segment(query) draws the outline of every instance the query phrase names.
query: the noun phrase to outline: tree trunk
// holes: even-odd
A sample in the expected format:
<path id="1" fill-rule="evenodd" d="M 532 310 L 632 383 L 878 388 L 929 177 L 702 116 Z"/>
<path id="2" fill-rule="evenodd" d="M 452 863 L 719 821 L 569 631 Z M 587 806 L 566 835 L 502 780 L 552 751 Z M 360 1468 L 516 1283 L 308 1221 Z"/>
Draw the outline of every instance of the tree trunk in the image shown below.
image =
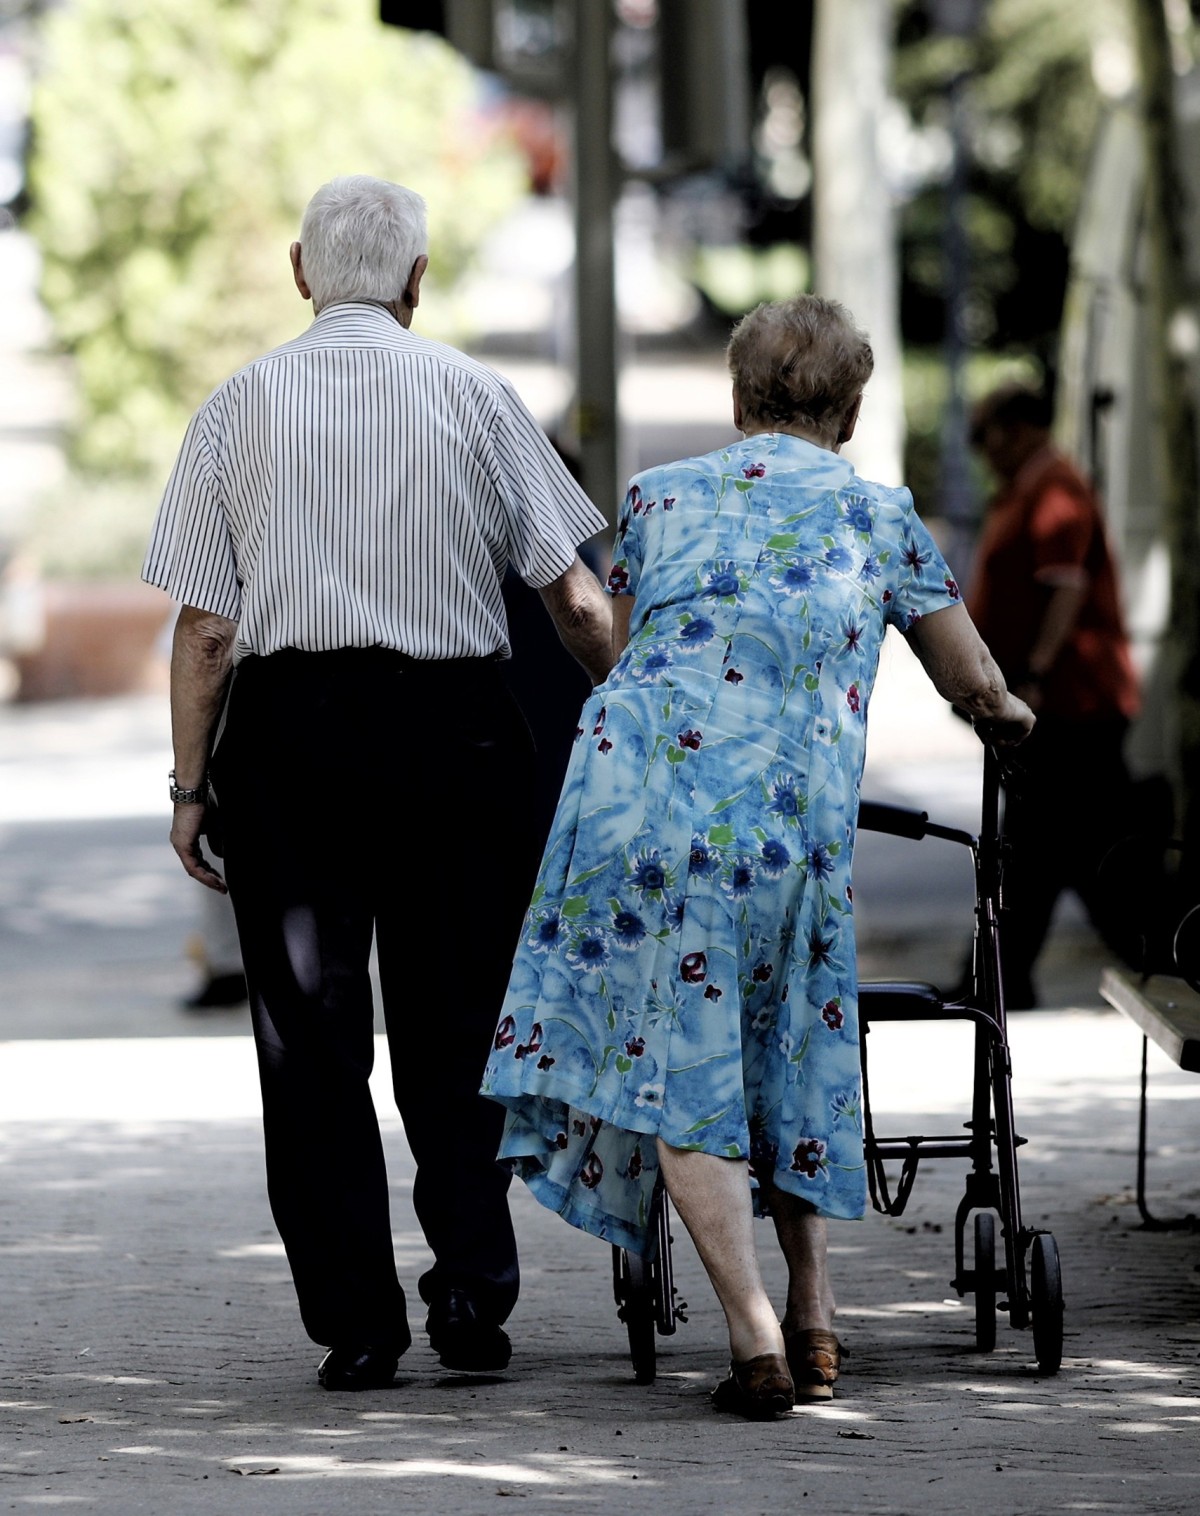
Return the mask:
<path id="1" fill-rule="evenodd" d="M 1175 105 L 1175 79 L 1163 0 L 1131 0 L 1141 83 L 1142 120 L 1146 152 L 1146 224 L 1152 372 L 1151 418 L 1163 484 L 1162 527 L 1171 562 L 1171 635 L 1163 650 L 1170 661 L 1175 695 L 1178 823 L 1185 846 L 1185 867 L 1192 880 L 1200 875 L 1200 456 L 1190 335 L 1195 329 L 1196 314 L 1184 225 L 1184 206 Z"/>
<path id="2" fill-rule="evenodd" d="M 884 179 L 879 148 L 883 113 L 888 99 L 893 41 L 891 0 L 815 0 L 812 83 L 814 292 L 845 304 L 868 333 L 875 355 L 875 372 L 868 388 L 860 430 L 845 451 L 863 476 L 890 485 L 902 483 L 904 429 L 896 240 L 889 192 Z"/>

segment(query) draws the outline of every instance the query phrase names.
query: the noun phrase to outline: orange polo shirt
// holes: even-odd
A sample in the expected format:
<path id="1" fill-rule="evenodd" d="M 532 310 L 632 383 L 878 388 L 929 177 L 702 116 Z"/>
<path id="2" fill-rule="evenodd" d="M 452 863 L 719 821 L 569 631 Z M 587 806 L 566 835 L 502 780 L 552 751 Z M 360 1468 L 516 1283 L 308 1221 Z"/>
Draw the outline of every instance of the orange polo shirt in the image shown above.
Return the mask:
<path id="1" fill-rule="evenodd" d="M 1055 585 L 1045 580 L 1057 570 L 1083 571 L 1087 593 L 1072 631 L 1041 685 L 1045 715 L 1077 718 L 1134 717 L 1139 709 L 1139 690 L 1123 622 L 1114 563 L 1096 496 L 1081 473 L 1059 450 L 1048 446 L 1029 459 L 1014 481 L 991 501 L 981 532 L 967 607 L 980 633 L 1010 684 L 1023 673 Z"/>

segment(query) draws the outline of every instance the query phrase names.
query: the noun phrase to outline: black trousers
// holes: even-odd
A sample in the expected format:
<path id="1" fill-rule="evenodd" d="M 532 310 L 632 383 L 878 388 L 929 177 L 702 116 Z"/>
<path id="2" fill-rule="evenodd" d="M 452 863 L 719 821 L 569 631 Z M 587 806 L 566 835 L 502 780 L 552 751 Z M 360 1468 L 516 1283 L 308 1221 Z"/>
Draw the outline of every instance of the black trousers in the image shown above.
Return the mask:
<path id="1" fill-rule="evenodd" d="M 1013 782 L 1006 788 L 1004 824 L 1008 855 L 1004 876 L 1001 951 L 1006 996 L 1017 1009 L 1035 1003 L 1033 976 L 1059 897 L 1068 888 L 1078 894 L 1093 925 L 1109 947 L 1124 958 L 1130 953 L 1131 919 L 1115 881 L 1102 866 L 1110 847 L 1139 824 L 1134 812 L 1134 788 L 1122 753 L 1128 725 L 1124 719 L 1066 720 L 1042 714 L 1028 740 L 1013 752 Z"/>
<path id="2" fill-rule="evenodd" d="M 383 1148 L 368 1083 L 375 1044 L 369 955 L 375 939 L 394 1094 L 416 1164 L 412 1203 L 435 1262 L 418 1284 L 431 1304 L 451 1286 L 468 1289 L 484 1317 L 503 1322 L 518 1298 L 518 1260 L 507 1200 L 510 1175 L 494 1161 L 504 1112 L 477 1093 L 537 865 L 537 844 L 528 824 L 533 743 L 496 664 L 481 660 L 415 664 L 383 649 L 347 649 L 329 653 L 285 652 L 244 661 L 235 674 L 224 731 L 211 767 L 224 825 L 224 861 L 243 952 L 261 1077 L 269 1201 L 287 1253 L 306 1330 L 320 1344 L 407 1339 L 405 1300 L 396 1272 Z"/>

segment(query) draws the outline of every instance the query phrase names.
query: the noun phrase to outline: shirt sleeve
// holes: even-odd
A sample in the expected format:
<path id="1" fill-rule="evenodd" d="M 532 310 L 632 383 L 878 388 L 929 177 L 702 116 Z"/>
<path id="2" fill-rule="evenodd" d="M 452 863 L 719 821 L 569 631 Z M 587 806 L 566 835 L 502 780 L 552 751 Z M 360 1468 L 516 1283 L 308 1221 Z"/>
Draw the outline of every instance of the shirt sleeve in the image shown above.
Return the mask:
<path id="1" fill-rule="evenodd" d="M 1056 568 L 1083 568 L 1096 524 L 1087 501 L 1061 486 L 1051 486 L 1040 496 L 1029 518 L 1029 536 L 1033 553 L 1035 575 Z"/>
<path id="2" fill-rule="evenodd" d="M 637 519 L 641 513 L 642 493 L 638 483 L 631 483 L 618 515 L 611 566 L 606 587 L 612 596 L 635 596 L 641 574 L 643 554 Z"/>
<path id="3" fill-rule="evenodd" d="M 895 493 L 897 509 L 885 532 L 895 540 L 881 545 L 890 551 L 893 570 L 890 591 L 885 591 L 887 622 L 904 632 L 923 616 L 962 601 L 960 588 L 928 529 L 915 511 L 911 495 L 906 489 Z"/>
<path id="4" fill-rule="evenodd" d="M 240 618 L 241 598 L 234 547 L 218 489 L 209 432 L 212 417 L 207 405 L 192 418 L 159 506 L 142 570 L 142 579 L 165 590 L 176 602 L 234 620 Z"/>
<path id="5" fill-rule="evenodd" d="M 578 546 L 607 527 L 607 520 L 585 494 L 550 441 L 507 380 L 493 430 L 493 442 L 500 473 L 512 565 L 524 582 L 541 589 L 562 575 L 573 563 Z"/>

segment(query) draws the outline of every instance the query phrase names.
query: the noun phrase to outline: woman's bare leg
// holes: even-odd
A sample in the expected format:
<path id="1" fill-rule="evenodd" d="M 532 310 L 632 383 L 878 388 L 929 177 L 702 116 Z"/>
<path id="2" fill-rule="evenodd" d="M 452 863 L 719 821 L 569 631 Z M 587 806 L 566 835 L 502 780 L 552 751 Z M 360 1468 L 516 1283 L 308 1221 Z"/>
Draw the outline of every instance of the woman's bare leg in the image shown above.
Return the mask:
<path id="1" fill-rule="evenodd" d="M 800 1330 L 814 1328 L 832 1329 L 836 1305 L 828 1273 L 827 1232 L 825 1220 L 816 1214 L 809 1203 L 767 1182 L 764 1191 L 788 1269 L 789 1280 L 786 1308 L 782 1324 L 784 1333 L 790 1335 Z"/>
<path id="2" fill-rule="evenodd" d="M 778 1317 L 762 1282 L 754 1242 L 751 1198 L 747 1162 L 673 1148 L 659 1139 L 657 1146 L 661 1169 L 669 1196 L 689 1232 L 727 1319 L 732 1357 L 741 1363 L 762 1353 L 784 1353 Z"/>

